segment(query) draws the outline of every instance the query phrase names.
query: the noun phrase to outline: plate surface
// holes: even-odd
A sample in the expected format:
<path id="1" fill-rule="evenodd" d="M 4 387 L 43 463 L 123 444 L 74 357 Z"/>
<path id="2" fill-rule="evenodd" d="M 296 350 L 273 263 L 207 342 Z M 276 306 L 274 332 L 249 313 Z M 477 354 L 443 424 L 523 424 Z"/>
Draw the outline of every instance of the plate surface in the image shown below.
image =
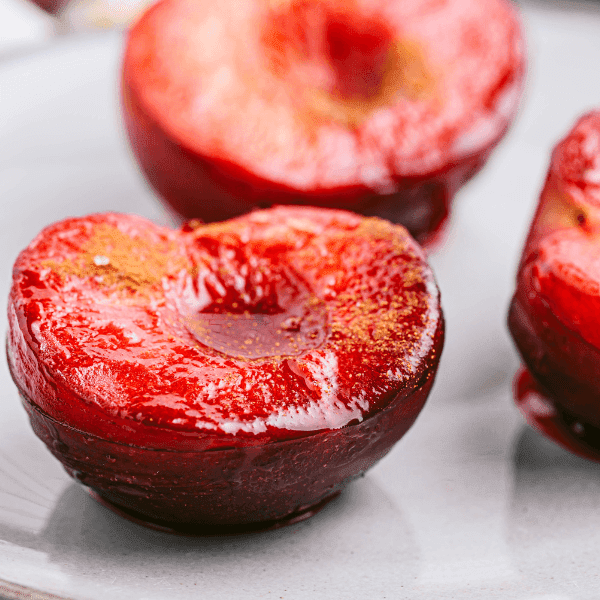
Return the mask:
<path id="1" fill-rule="evenodd" d="M 581 113 L 600 103 L 600 6 L 592 4 L 526 2 L 522 3 L 531 56 L 527 92 L 519 120 L 483 172 L 459 194 L 445 245 L 431 257 L 442 291 L 448 327 L 447 342 L 435 390 L 417 423 L 386 459 L 311 520 L 279 530 L 242 536 L 199 538 L 173 537 L 123 520 L 89 498 L 64 472 L 32 433 L 3 360 L 0 365 L 0 593 L 7 598 L 69 598 L 74 600 L 254 599 L 437 599 L 596 600 L 600 586 L 598 551 L 600 547 L 600 465 L 572 456 L 525 426 L 512 401 L 511 381 L 519 362 L 506 330 L 505 318 L 520 250 L 547 169 L 550 149 Z M 122 36 L 111 33 L 60 39 L 45 51 L 0 63 L 0 298 L 4 314 L 12 264 L 18 252 L 48 223 L 67 216 L 109 210 L 139 213 L 165 225 L 170 219 L 136 170 L 121 129 L 117 88 Z"/>

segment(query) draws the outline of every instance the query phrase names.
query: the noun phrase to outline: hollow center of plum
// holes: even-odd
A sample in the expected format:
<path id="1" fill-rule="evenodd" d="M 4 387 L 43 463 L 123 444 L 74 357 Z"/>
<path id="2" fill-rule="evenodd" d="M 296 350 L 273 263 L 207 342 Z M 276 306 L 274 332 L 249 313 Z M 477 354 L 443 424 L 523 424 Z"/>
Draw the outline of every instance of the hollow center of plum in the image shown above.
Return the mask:
<path id="1" fill-rule="evenodd" d="M 306 103 L 311 111 L 338 121 L 356 124 L 377 107 L 388 104 L 396 94 L 415 100 L 430 88 L 432 79 L 426 67 L 422 51 L 416 42 L 397 39 L 389 25 L 382 18 L 338 9 L 325 3 L 299 1 L 287 5 L 270 15 L 262 39 L 271 70 L 288 83 L 296 95 Z"/>
<path id="2" fill-rule="evenodd" d="M 270 273 L 272 279 L 258 283 L 252 274 L 246 278 L 238 277 L 233 286 L 221 286 L 216 294 L 216 286 L 206 285 L 208 300 L 198 311 L 184 313 L 184 325 L 198 342 L 228 356 L 245 359 L 256 359 L 281 356 L 296 356 L 322 345 L 328 334 L 328 316 L 326 304 L 316 297 L 301 278 L 290 270 L 283 270 L 275 274 Z"/>
<path id="3" fill-rule="evenodd" d="M 326 56 L 335 73 L 335 92 L 343 97 L 367 99 L 377 95 L 380 91 L 389 65 L 393 42 L 390 32 L 382 24 L 375 21 L 354 22 L 346 15 L 332 15 L 327 21 L 325 28 L 325 46 Z"/>

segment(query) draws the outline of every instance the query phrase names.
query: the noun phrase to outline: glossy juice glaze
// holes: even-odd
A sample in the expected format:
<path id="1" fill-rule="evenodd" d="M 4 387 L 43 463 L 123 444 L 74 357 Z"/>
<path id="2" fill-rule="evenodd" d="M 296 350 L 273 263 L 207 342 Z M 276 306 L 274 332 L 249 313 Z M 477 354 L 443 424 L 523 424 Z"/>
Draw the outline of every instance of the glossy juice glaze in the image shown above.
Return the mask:
<path id="1" fill-rule="evenodd" d="M 160 228 L 138 217 L 108 214 L 64 221 L 45 230 L 16 261 L 10 305 L 9 359 L 13 376 L 24 398 L 35 430 L 71 473 L 107 499 L 156 520 L 203 523 L 230 523 L 273 520 L 319 502 L 381 457 L 414 421 L 429 392 L 441 350 L 443 325 L 437 288 L 421 251 L 402 229 L 377 219 L 363 219 L 345 212 L 292 208 L 258 212 L 229 223 L 187 227 L 178 232 Z"/>
<path id="2" fill-rule="evenodd" d="M 600 265 L 597 259 L 598 235 L 600 231 L 600 114 L 596 111 L 582 117 L 567 136 L 555 147 L 549 172 L 525 248 L 517 280 L 517 289 L 511 304 L 509 323 L 512 334 L 530 373 L 537 383 L 541 395 L 549 398 L 559 413 L 592 427 L 600 427 L 600 390 L 597 383 L 600 377 L 600 337 L 598 333 L 598 310 L 600 306 Z"/>

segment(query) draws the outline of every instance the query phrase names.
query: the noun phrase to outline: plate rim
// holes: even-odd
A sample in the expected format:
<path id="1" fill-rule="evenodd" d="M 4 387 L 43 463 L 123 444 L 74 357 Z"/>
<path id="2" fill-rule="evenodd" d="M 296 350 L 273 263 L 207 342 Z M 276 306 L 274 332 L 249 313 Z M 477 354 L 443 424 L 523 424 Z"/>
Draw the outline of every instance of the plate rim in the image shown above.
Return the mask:
<path id="1" fill-rule="evenodd" d="M 73 600 L 71 597 L 61 596 L 25 586 L 0 578 L 0 598 L 8 600 Z"/>

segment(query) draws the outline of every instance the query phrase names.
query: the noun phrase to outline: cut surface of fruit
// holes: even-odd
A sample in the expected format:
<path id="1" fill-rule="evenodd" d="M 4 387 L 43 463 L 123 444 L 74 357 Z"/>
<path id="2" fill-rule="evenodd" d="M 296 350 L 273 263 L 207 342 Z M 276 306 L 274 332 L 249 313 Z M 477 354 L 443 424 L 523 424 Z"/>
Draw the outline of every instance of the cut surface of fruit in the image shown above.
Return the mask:
<path id="1" fill-rule="evenodd" d="M 526 245 L 517 280 L 517 289 L 511 305 L 509 324 L 516 343 L 531 374 L 560 409 L 591 426 L 600 426 L 600 389 L 598 385 L 600 373 L 600 262 L 597 257 L 600 240 L 600 180 L 598 176 L 600 163 L 600 113 L 593 112 L 579 120 L 572 131 L 554 150 L 550 170 Z"/>
<path id="2" fill-rule="evenodd" d="M 33 353 L 44 387 L 28 390 L 28 378 L 20 382 L 32 400 L 58 419 L 67 408 L 65 400 L 56 408 L 56 392 L 46 395 L 49 388 L 63 388 L 88 409 L 103 411 L 112 417 L 183 430 L 255 435 L 275 430 L 280 437 L 295 436 L 298 432 L 340 427 L 362 419 L 387 404 L 396 391 L 415 384 L 423 373 L 441 322 L 435 283 L 418 248 L 403 231 L 378 220 L 364 220 L 347 213 L 284 209 L 255 213 L 242 220 L 179 232 L 166 230 L 131 216 L 103 215 L 65 221 L 47 229 L 18 260 L 11 306 L 14 351 Z M 96 434 L 96 426 L 90 421 L 89 431 Z"/>
<path id="3" fill-rule="evenodd" d="M 540 199 L 539 205 L 530 231 L 523 258 L 526 260 L 530 251 L 534 252 L 541 239 L 555 231 L 570 229 L 589 234 L 600 232 L 600 111 L 593 111 L 580 118 L 568 136 L 557 145 L 552 154 L 550 169 Z"/>
<path id="4" fill-rule="evenodd" d="M 135 153 L 152 184 L 183 216 L 213 220 L 241 213 L 259 204 L 284 203 L 309 204 L 400 214 L 419 210 L 431 213 L 412 224 L 412 232 L 422 239 L 444 219 L 449 197 L 480 166 L 514 117 L 523 79 L 523 43 L 514 8 L 503 0 L 394 1 L 388 2 L 329 0 L 312 1 L 198 3 L 191 0 L 162 0 L 141 18 L 129 35 L 123 67 L 124 116 Z"/>
<path id="5" fill-rule="evenodd" d="M 443 321 L 437 287 L 422 251 L 404 229 L 379 219 L 322 209 L 282 207 L 256 212 L 226 223 L 188 226 L 179 231 L 158 227 L 140 217 L 106 214 L 66 220 L 46 228 L 17 259 L 9 306 L 9 364 L 35 430 L 69 470 L 108 501 L 161 522 L 231 523 L 275 520 L 322 501 L 386 453 L 415 420 L 432 385 L 443 341 Z M 207 484 L 208 477 L 216 495 L 191 499 L 189 494 Z M 258 481 L 267 477 L 264 493 L 276 494 L 267 503 Z M 269 482 L 268 472 L 276 470 L 282 480 Z M 116 457 L 116 464 L 95 464 L 104 462 L 101 456 Z M 237 500 L 225 501 L 234 486 Z"/>

